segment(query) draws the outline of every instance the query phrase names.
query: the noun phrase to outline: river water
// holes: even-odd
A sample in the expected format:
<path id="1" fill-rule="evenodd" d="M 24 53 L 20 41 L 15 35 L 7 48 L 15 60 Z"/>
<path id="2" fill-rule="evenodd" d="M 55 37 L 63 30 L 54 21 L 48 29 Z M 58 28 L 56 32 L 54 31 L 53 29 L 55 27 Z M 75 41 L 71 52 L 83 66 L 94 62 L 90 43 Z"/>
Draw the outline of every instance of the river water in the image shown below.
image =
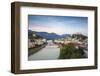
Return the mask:
<path id="1" fill-rule="evenodd" d="M 59 58 L 60 51 L 60 47 L 59 49 L 58 46 L 54 44 L 51 40 L 49 40 L 47 46 L 36 53 L 32 55 L 31 54 L 28 58 L 28 60 L 54 60 Z"/>

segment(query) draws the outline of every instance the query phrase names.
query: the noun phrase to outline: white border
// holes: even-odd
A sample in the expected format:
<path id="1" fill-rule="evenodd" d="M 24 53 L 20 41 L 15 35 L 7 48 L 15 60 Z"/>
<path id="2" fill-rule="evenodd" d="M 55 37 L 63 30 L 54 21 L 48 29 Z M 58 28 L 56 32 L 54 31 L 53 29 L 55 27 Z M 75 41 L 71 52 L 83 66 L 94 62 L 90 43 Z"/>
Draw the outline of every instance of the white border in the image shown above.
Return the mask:
<path id="1" fill-rule="evenodd" d="M 21 7 L 20 10 L 20 20 L 21 18 L 20 23 L 20 45 L 21 43 L 20 48 L 20 68 L 21 70 L 30 69 L 36 69 L 51 68 L 67 67 L 83 66 L 94 65 L 94 11 L 83 10 L 63 9 L 51 8 L 47 8 L 31 7 Z M 63 16 L 73 16 L 88 17 L 88 58 L 86 59 L 76 59 L 60 60 L 51 60 L 35 61 L 28 61 L 28 40 L 27 42 L 28 38 L 28 31 L 27 33 L 28 27 L 28 14 L 44 15 L 54 15 L 58 16 L 56 15 L 60 16 L 58 15 Z"/>

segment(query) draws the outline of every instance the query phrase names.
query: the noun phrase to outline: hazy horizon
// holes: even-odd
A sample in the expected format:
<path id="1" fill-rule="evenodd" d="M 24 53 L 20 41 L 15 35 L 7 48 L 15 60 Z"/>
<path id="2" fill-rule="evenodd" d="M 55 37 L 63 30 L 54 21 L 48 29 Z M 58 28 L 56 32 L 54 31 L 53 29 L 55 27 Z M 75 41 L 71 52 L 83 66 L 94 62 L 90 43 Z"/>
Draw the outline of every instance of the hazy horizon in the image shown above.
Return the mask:
<path id="1" fill-rule="evenodd" d="M 46 16 L 42 15 L 44 16 L 40 15 L 29 15 L 28 18 L 29 28 L 27 28 L 33 31 L 43 32 L 54 33 L 55 33 L 59 35 L 66 34 L 72 34 L 79 33 L 83 34 L 87 36 L 88 34 L 88 18 L 86 17 L 79 17 L 65 16 Z"/>
<path id="2" fill-rule="evenodd" d="M 68 35 L 77 34 L 82 34 L 82 33 L 77 32 L 75 33 L 71 33 L 73 34 L 68 33 L 60 34 L 55 33 L 56 34 L 59 35 L 70 34 Z M 37 32 L 44 32 L 46 31 L 34 31 Z M 51 33 L 53 33 L 55 32 L 50 32 Z M 88 35 L 83 34 L 86 36 Z M 32 31 L 33 31 L 35 30 L 30 30 Z M 45 33 L 50 33 L 48 32 Z M 29 30 L 31 29 L 27 29 Z"/>

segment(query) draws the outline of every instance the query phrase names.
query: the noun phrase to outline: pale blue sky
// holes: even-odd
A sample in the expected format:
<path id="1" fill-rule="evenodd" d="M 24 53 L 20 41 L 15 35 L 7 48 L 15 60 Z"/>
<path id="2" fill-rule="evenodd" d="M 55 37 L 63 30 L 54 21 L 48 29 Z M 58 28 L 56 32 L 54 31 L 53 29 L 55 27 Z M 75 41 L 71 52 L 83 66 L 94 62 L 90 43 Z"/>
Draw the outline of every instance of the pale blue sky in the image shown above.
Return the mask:
<path id="1" fill-rule="evenodd" d="M 86 17 L 81 17 L 67 16 L 49 16 L 35 15 L 29 15 L 28 17 L 29 29 L 34 30 L 32 31 L 47 32 L 49 33 L 53 32 L 61 35 L 62 34 L 70 34 L 77 33 L 81 33 L 85 35 L 87 35 L 88 31 L 88 18 Z"/>

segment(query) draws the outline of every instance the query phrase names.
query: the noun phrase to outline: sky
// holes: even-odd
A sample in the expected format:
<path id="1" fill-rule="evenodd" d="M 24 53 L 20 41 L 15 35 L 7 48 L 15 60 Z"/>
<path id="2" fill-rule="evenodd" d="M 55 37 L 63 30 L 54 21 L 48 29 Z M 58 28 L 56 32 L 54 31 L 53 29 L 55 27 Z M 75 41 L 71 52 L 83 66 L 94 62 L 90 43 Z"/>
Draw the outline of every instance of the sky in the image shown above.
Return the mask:
<path id="1" fill-rule="evenodd" d="M 88 18 L 86 17 L 82 17 L 68 16 L 53 16 L 39 15 L 28 15 L 28 29 L 35 31 L 42 32 L 55 33 L 60 35 L 65 34 L 71 34 L 80 33 L 86 35 L 88 35 Z"/>

